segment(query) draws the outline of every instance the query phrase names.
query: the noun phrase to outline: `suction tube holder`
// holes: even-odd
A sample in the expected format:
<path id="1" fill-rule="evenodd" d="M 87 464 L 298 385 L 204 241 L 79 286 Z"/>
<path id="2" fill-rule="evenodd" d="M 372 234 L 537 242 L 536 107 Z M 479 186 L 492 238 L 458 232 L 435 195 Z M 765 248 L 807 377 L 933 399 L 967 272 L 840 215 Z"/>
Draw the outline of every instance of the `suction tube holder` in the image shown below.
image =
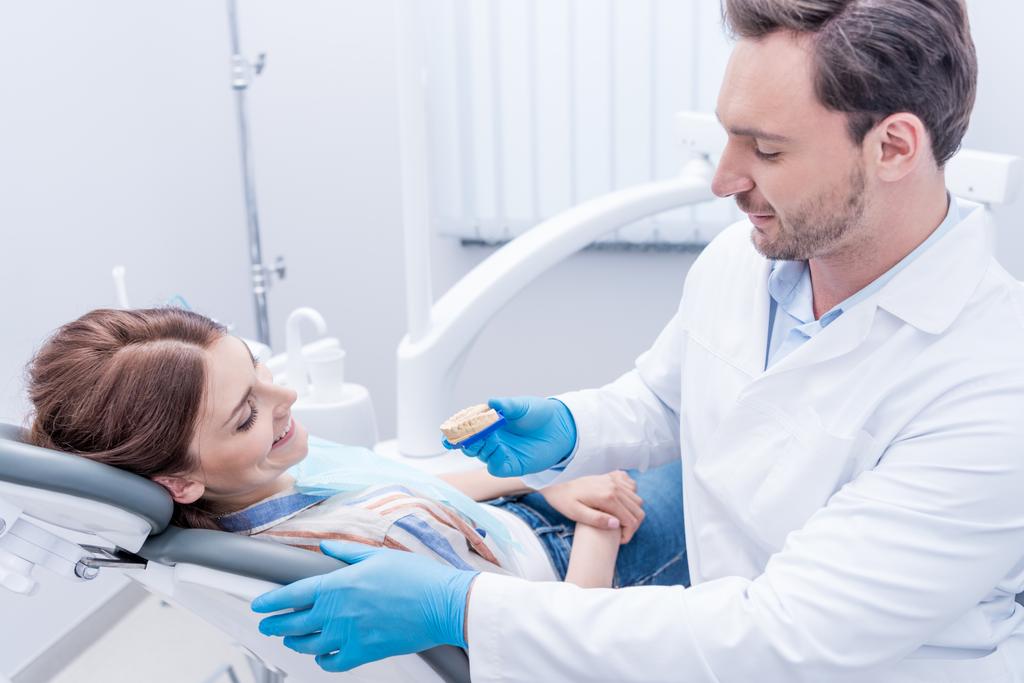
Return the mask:
<path id="1" fill-rule="evenodd" d="M 287 382 L 300 396 L 306 395 L 309 391 L 308 369 L 306 360 L 302 352 L 303 347 L 301 329 L 302 321 L 309 321 L 315 328 L 319 336 L 325 335 L 327 330 L 326 322 L 320 313 L 309 307 L 295 309 L 289 316 L 286 323 Z"/>

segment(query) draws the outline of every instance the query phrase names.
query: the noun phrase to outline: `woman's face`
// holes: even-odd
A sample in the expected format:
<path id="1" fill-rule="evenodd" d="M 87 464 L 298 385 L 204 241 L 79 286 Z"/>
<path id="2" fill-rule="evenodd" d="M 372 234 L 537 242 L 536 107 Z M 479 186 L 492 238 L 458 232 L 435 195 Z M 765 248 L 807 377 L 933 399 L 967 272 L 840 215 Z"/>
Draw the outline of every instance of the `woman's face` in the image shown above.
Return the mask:
<path id="1" fill-rule="evenodd" d="M 201 497 L 214 509 L 233 510 L 249 505 L 288 488 L 292 483 L 290 477 L 283 477 L 285 470 L 304 458 L 308 448 L 308 433 L 291 415 L 291 407 L 298 397 L 294 390 L 274 384 L 270 372 L 255 361 L 246 345 L 237 337 L 225 335 L 207 349 L 207 384 L 198 424 L 190 446 L 190 454 L 199 461 L 199 468 L 184 477 L 202 487 Z M 193 486 L 190 498 L 198 491 Z"/>

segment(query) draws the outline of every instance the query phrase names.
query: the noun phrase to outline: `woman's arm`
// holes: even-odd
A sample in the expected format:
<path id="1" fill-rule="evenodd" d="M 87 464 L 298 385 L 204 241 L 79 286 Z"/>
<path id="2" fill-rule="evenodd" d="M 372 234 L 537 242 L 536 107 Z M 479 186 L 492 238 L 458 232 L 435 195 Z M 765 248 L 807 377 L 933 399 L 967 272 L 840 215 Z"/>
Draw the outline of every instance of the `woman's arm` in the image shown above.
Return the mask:
<path id="1" fill-rule="evenodd" d="M 501 497 L 530 493 L 533 489 L 525 485 L 520 478 L 502 478 L 491 476 L 484 467 L 476 470 L 441 474 L 440 478 L 474 500 L 483 501 Z"/>
<path id="2" fill-rule="evenodd" d="M 577 522 L 565 581 L 586 588 L 611 588 L 620 541 L 620 533 L 618 529 L 600 529 Z"/>
<path id="3" fill-rule="evenodd" d="M 543 488 L 539 491 L 551 506 L 570 519 L 599 529 L 619 529 L 621 544 L 630 540 L 643 519 L 642 500 L 636 493 L 636 484 L 626 472 L 616 471 L 602 475 L 594 475 Z M 476 501 L 483 501 L 505 496 L 524 494 L 535 491 L 518 478 L 501 478 L 492 476 L 484 468 L 471 471 L 444 474 L 439 477 Z"/>
<path id="4" fill-rule="evenodd" d="M 643 518 L 642 501 L 636 494 L 636 483 L 625 472 L 613 472 L 609 474 L 585 477 L 540 490 L 551 505 L 577 523 L 565 581 L 583 587 L 612 587 L 619 545 L 629 539 Z M 497 478 L 482 469 L 440 475 L 442 479 L 477 501 L 532 492 L 519 478 Z M 626 520 L 626 524 L 619 524 L 617 519 L 601 509 L 613 509 Z M 591 524 L 601 524 L 600 528 Z M 615 520 L 614 526 L 608 523 Z"/>
<path id="5" fill-rule="evenodd" d="M 605 474 L 584 477 L 542 488 L 540 492 L 551 506 L 569 519 L 599 529 L 618 529 L 621 543 L 629 542 L 644 518 L 643 501 L 636 493 L 637 484 L 626 472 L 616 471 Z"/>

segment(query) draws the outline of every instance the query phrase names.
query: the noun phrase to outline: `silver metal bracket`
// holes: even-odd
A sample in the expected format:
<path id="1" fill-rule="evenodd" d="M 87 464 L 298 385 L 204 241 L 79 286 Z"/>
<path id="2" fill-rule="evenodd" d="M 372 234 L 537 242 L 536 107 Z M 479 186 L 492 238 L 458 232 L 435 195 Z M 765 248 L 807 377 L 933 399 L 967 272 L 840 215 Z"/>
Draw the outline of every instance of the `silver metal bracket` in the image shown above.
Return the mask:
<path id="1" fill-rule="evenodd" d="M 256 265 L 252 267 L 253 284 L 254 290 L 262 292 L 269 291 L 274 282 L 284 280 L 287 272 L 286 262 L 283 256 L 277 256 L 272 266 L 268 266 L 264 264 Z"/>
<path id="2" fill-rule="evenodd" d="M 140 556 L 120 548 L 112 549 L 84 544 L 80 546 L 94 556 L 82 558 L 76 567 L 76 573 L 81 578 L 90 579 L 95 577 L 99 570 L 104 567 L 115 567 L 121 569 L 143 569 L 147 567 L 148 561 Z M 82 573 L 89 574 L 89 576 L 83 576 Z M 82 574 L 78 572 L 80 567 Z"/>
<path id="3" fill-rule="evenodd" d="M 231 74 L 231 85 L 234 90 L 244 90 L 248 88 L 254 77 L 261 75 L 266 65 L 266 52 L 258 53 L 255 62 L 251 62 L 240 55 L 233 55 L 232 59 Z"/>
<path id="4" fill-rule="evenodd" d="M 268 287 L 275 279 L 279 281 L 285 279 L 287 270 L 285 258 L 282 256 L 277 256 L 274 261 L 273 265 L 269 267 L 265 266 L 266 276 L 266 282 Z"/>

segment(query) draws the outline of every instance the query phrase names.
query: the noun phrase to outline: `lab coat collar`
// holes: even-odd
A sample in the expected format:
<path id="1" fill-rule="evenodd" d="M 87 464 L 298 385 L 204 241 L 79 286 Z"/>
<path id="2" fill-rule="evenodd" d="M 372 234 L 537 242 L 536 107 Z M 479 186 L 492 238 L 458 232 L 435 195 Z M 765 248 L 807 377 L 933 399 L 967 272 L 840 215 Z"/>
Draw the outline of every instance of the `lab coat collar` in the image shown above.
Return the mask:
<path id="1" fill-rule="evenodd" d="M 940 333 L 953 322 L 973 292 L 988 266 L 992 254 L 985 231 L 987 214 L 980 205 L 961 201 L 961 215 L 967 216 L 949 232 L 895 276 L 876 293 L 853 306 L 815 336 L 814 340 L 802 345 L 764 372 L 763 377 L 773 376 L 841 356 L 858 347 L 870 333 L 878 308 L 883 309 L 921 330 L 933 334 Z M 766 260 L 763 284 L 758 296 L 768 303 L 767 278 L 771 262 Z M 760 353 L 763 361 L 765 335 L 761 337 L 752 352 Z"/>
<path id="2" fill-rule="evenodd" d="M 868 335 L 871 330 L 877 308 L 875 301 L 869 298 L 845 312 L 832 323 L 815 335 L 813 339 L 801 345 L 766 370 L 762 376 L 771 376 L 825 361 L 848 353 L 859 346 Z M 764 342 L 762 338 L 762 354 Z"/>
<path id="3" fill-rule="evenodd" d="M 960 200 L 961 213 L 966 217 L 946 235 L 911 263 L 882 288 L 878 295 L 877 306 L 885 310 L 924 332 L 939 335 L 957 318 L 988 268 L 993 257 L 986 229 L 991 218 L 981 205 Z"/>

